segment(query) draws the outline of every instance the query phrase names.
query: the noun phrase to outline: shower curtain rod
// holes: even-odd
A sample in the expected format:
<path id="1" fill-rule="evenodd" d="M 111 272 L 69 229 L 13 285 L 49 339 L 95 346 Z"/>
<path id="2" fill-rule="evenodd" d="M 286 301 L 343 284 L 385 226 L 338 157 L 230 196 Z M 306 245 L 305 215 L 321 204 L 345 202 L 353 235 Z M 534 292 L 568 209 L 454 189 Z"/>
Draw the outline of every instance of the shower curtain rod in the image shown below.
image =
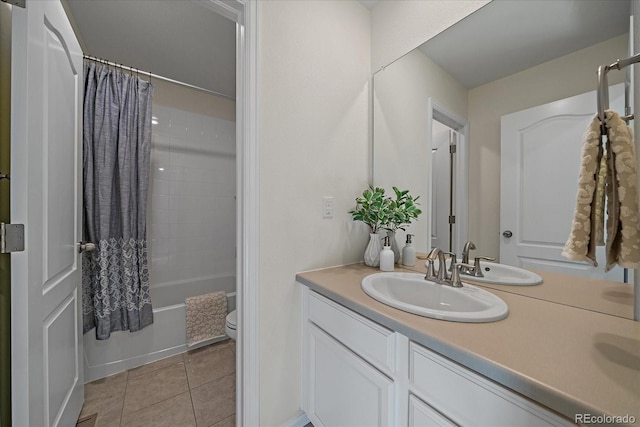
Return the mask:
<path id="1" fill-rule="evenodd" d="M 234 101 L 237 99 L 231 96 L 197 86 L 177 80 L 154 74 L 147 71 L 143 71 L 133 67 L 130 67 L 89 55 L 83 54 L 83 58 L 89 60 L 109 65 L 114 67 L 119 68 L 135 73 L 139 73 L 144 75 L 148 75 L 150 79 L 153 78 L 184 86 L 186 87 L 217 96 L 226 98 Z"/>

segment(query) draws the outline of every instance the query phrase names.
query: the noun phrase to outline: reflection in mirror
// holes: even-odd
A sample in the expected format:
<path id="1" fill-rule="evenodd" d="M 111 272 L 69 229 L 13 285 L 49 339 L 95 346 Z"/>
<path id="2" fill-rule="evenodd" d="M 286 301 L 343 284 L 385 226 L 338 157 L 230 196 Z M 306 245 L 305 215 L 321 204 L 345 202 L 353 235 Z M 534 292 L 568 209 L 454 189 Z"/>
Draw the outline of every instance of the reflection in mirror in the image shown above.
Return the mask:
<path id="1" fill-rule="evenodd" d="M 531 1 L 494 1 L 376 73 L 374 77 L 374 185 L 390 189 L 393 184 L 421 196 L 423 211 L 431 214 L 431 218 L 423 217 L 407 231 L 415 235 L 415 248 L 426 252 L 433 246 L 448 247 L 434 240 L 442 235 L 439 219 L 448 212 L 443 207 L 451 193 L 443 178 L 449 159 L 440 155 L 441 143 L 434 139 L 438 124 L 434 124 L 434 104 L 456 116 L 465 129 L 466 143 L 458 147 L 457 171 L 454 167 L 454 216 L 452 247 L 460 256 L 461 244 L 469 238 L 478 246 L 474 254 L 500 258 L 505 243 L 521 240 L 522 222 L 504 229 L 501 225 L 501 209 L 511 205 L 523 206 L 535 199 L 536 209 L 523 210 L 527 222 L 537 221 L 542 228 L 546 219 L 555 218 L 553 237 L 525 235 L 531 246 L 515 262 L 526 268 L 593 276 L 595 271 L 576 264 L 568 266 L 560 254 L 571 227 L 571 216 L 558 218 L 543 213 L 554 211 L 558 200 L 574 201 L 577 187 L 578 163 L 572 161 L 569 168 L 562 156 L 580 156 L 582 133 L 596 111 L 595 95 L 597 66 L 628 56 L 629 1 Z M 515 175 L 515 192 L 501 201 L 501 183 L 502 117 L 547 105 L 548 110 L 536 132 L 523 136 L 515 129 L 521 149 L 520 175 Z M 545 155 L 540 156 L 538 141 L 548 141 L 549 135 L 572 146 L 564 150 L 555 150 L 547 143 Z M 556 179 L 570 180 L 570 185 L 554 185 L 543 179 L 552 169 L 565 172 Z M 573 98 L 590 92 L 577 110 L 564 110 Z M 609 85 L 623 82 L 624 72 L 609 73 Z M 534 248 L 547 247 L 544 258 Z M 526 176 L 527 195 L 521 190 Z M 566 117 L 576 117 L 569 127 Z M 501 233 L 512 232 L 511 241 Z M 620 275 L 607 279 L 624 280 Z M 536 120 L 526 126 L 538 126 Z"/>
<path id="2" fill-rule="evenodd" d="M 420 51 L 414 50 L 374 76 L 374 150 L 373 155 L 374 185 L 389 189 L 393 186 L 409 190 L 421 198 L 423 212 L 431 213 L 431 193 L 432 149 L 431 138 L 434 114 L 437 121 L 464 133 L 466 125 L 466 89 Z M 430 219 L 424 215 L 406 231 L 416 236 L 413 241 L 417 251 L 427 252 L 430 248 L 430 237 L 433 232 Z M 460 165 L 457 172 L 466 172 L 466 165 Z M 438 100 L 437 104 L 430 100 Z"/>

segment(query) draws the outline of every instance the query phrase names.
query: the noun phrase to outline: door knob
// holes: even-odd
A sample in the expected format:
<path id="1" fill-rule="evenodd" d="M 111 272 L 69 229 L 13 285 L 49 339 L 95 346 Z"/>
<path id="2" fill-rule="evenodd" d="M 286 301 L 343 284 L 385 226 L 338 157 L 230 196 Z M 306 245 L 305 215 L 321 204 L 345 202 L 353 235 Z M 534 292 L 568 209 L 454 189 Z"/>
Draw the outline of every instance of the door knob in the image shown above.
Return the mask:
<path id="1" fill-rule="evenodd" d="M 95 243 L 85 242 L 78 242 L 78 252 L 81 253 L 86 252 L 90 252 L 95 251 L 96 247 Z"/>
<path id="2" fill-rule="evenodd" d="M 506 238 L 511 238 L 513 234 L 510 230 L 506 230 L 501 234 Z"/>

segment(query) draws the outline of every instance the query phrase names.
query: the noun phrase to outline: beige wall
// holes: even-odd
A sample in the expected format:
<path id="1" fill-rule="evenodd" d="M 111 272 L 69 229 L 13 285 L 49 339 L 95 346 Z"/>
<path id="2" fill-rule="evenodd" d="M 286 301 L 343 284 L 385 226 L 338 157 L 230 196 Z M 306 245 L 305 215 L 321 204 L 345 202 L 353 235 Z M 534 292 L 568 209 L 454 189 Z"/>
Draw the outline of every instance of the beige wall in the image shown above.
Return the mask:
<path id="1" fill-rule="evenodd" d="M 372 49 L 372 59 L 371 68 L 373 72 L 397 59 L 407 53 L 489 2 L 491 0 L 424 1 L 408 0 L 386 0 L 378 3 L 371 12 L 372 29 L 371 33 Z"/>
<path id="2" fill-rule="evenodd" d="M 431 98 L 440 105 L 462 117 L 467 117 L 467 90 L 423 53 L 418 50 L 414 50 L 374 75 L 374 149 L 374 185 L 385 188 L 392 195 L 392 186 L 396 186 L 403 190 L 410 190 L 412 194 L 421 197 L 420 201 L 423 214 L 406 230 L 415 236 L 413 242 L 417 250 L 427 253 L 428 224 L 431 218 L 431 209 L 428 197 L 431 175 L 428 169 L 428 160 L 431 155 L 431 148 L 428 144 L 428 99 Z M 397 237 L 400 247 L 405 240 L 405 233 L 401 232 Z"/>
<path id="3" fill-rule="evenodd" d="M 366 187 L 369 177 L 369 134 L 370 12 L 357 1 L 274 1 L 258 2 L 259 74 L 259 115 L 258 132 L 260 155 L 260 284 L 260 426 L 280 426 L 300 412 L 301 305 L 300 286 L 295 283 L 295 274 L 299 271 L 356 262 L 361 259 L 368 238 L 366 228 L 352 221 L 347 211 L 354 206 L 354 199 Z M 322 196 L 334 196 L 335 218 L 322 219 Z"/>
<path id="4" fill-rule="evenodd" d="M 597 81 L 596 72 L 598 65 L 612 63 L 618 58 L 626 57 L 627 36 L 620 36 L 529 69 L 478 87 L 469 91 L 468 117 L 470 124 L 469 199 L 469 239 L 474 241 L 483 255 L 495 257 L 499 257 L 500 227 L 500 116 L 568 97 L 595 90 Z M 621 82 L 625 73 L 613 72 L 608 74 L 611 85 Z"/>

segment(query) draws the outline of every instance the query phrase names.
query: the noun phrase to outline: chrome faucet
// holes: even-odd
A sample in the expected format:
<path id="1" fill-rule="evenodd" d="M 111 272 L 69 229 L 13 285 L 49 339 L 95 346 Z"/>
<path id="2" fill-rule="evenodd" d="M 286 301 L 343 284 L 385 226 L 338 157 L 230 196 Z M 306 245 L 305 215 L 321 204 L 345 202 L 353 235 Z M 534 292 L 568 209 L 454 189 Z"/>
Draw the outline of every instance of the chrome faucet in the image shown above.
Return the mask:
<path id="1" fill-rule="evenodd" d="M 469 254 L 470 250 L 475 250 L 476 248 L 475 244 L 471 241 L 467 241 L 464 246 L 463 248 L 462 255 L 462 263 L 469 264 Z"/>
<path id="2" fill-rule="evenodd" d="M 448 279 L 447 275 L 446 266 L 445 253 L 441 249 L 436 247 L 431 250 L 427 257 L 427 262 L 429 263 L 431 271 L 431 278 L 435 278 L 439 280 L 443 281 Z M 437 276 L 433 265 L 436 258 L 439 264 L 437 272 Z M 425 277 L 425 279 L 430 280 L 429 278 Z"/>
<path id="3" fill-rule="evenodd" d="M 456 263 L 456 257 L 454 253 L 442 251 L 440 248 L 433 248 L 428 255 L 425 265 L 427 268 L 427 272 L 425 276 L 425 280 L 429 280 L 442 285 L 446 285 L 454 287 L 462 287 L 463 285 L 460 279 L 460 273 L 462 268 L 473 268 L 473 266 L 464 263 L 460 264 Z M 446 260 L 445 255 L 451 256 L 452 271 L 451 275 L 447 275 Z M 437 274 L 434 265 L 434 263 L 437 258 L 439 264 Z"/>
<path id="4" fill-rule="evenodd" d="M 478 277 L 484 277 L 480 263 L 480 261 L 495 261 L 495 258 L 485 257 L 483 256 L 475 257 L 473 266 L 469 264 L 469 256 L 470 250 L 476 250 L 476 245 L 471 241 L 467 241 L 463 247 L 462 258 L 462 267 L 460 267 L 460 273 L 463 274 Z"/>

